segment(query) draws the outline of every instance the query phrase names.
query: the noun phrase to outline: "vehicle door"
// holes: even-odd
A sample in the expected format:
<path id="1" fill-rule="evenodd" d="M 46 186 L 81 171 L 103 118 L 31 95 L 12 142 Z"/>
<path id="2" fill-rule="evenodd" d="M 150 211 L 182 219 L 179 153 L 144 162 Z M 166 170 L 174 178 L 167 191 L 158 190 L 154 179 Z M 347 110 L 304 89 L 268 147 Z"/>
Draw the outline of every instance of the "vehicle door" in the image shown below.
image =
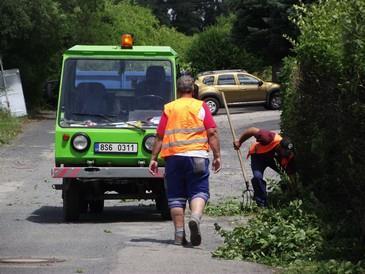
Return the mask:
<path id="1" fill-rule="evenodd" d="M 239 83 L 240 97 L 238 100 L 247 102 L 252 101 L 261 101 L 265 100 L 266 94 L 264 87 L 263 89 L 262 81 L 250 75 L 244 74 L 237 74 L 237 78 Z"/>
<path id="2" fill-rule="evenodd" d="M 239 94 L 240 88 L 235 79 L 234 74 L 220 74 L 222 75 L 218 75 L 217 82 L 217 88 L 219 92 L 224 92 L 227 103 L 232 103 L 237 102 L 238 97 L 239 99 Z"/>

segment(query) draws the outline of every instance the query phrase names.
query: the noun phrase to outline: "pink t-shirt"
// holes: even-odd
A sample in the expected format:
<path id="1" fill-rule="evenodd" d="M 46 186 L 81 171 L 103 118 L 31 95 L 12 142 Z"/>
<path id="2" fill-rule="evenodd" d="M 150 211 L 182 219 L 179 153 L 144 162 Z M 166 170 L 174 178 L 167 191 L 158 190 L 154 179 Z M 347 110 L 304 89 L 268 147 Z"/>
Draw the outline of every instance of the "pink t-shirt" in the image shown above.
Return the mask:
<path id="1" fill-rule="evenodd" d="M 202 109 L 199 113 L 200 116 L 201 114 L 204 118 L 203 121 L 205 129 L 216 128 L 216 124 L 208 107 L 204 101 L 202 105 Z M 167 115 L 163 112 L 163 113 L 158 126 L 157 129 L 157 133 L 159 136 L 163 136 L 164 134 L 168 119 Z"/>

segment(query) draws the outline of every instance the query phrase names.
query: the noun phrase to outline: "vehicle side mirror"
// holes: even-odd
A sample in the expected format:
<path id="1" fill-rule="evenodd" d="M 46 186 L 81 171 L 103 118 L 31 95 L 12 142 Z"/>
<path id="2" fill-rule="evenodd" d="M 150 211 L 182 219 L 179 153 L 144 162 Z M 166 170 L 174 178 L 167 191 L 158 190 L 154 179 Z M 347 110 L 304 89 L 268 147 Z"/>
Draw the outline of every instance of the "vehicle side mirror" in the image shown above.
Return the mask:
<path id="1" fill-rule="evenodd" d="M 262 86 L 263 85 L 263 81 L 261 80 L 258 82 L 258 86 Z"/>

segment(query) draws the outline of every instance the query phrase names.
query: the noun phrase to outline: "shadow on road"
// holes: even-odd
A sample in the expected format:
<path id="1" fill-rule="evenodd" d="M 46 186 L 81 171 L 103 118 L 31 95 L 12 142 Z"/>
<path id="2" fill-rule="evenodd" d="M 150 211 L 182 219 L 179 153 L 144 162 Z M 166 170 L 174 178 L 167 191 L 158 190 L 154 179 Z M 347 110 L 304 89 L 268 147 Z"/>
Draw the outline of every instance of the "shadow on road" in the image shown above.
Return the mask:
<path id="1" fill-rule="evenodd" d="M 131 239 L 130 242 L 141 243 L 154 243 L 170 245 L 175 245 L 174 242 L 175 241 L 170 239 L 168 240 L 157 239 L 151 238 L 137 238 L 135 239 Z M 191 243 L 187 241 L 187 243 L 183 245 L 183 247 L 188 248 L 194 248 Z M 197 248 L 196 246 L 195 248 Z"/>
<path id="2" fill-rule="evenodd" d="M 125 222 L 159 222 L 164 221 L 161 216 L 156 210 L 154 206 L 114 206 L 112 207 L 105 207 L 104 212 L 100 214 L 94 214 L 90 213 L 86 214 L 81 214 L 79 221 L 74 223 L 102 223 Z M 36 223 L 45 223 L 49 224 L 62 223 L 66 223 L 63 219 L 63 211 L 62 207 L 43 206 L 32 213 L 27 219 L 28 221 Z"/>
<path id="3" fill-rule="evenodd" d="M 168 241 L 167 239 L 165 240 L 150 238 L 138 238 L 136 239 L 131 239 L 130 242 L 143 243 L 145 242 L 150 243 L 168 244 L 174 244 L 174 240 L 169 239 Z"/>

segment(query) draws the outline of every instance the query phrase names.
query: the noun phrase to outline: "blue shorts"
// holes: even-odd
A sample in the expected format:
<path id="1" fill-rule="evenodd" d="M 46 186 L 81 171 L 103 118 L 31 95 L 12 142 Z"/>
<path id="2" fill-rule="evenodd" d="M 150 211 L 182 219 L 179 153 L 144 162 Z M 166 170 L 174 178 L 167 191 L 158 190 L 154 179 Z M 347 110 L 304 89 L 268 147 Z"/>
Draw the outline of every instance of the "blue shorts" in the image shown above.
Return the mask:
<path id="1" fill-rule="evenodd" d="M 185 208 L 187 199 L 190 203 L 191 199 L 201 198 L 208 202 L 209 196 L 209 159 L 205 158 L 182 156 L 170 156 L 165 158 L 165 175 L 169 208 Z"/>

